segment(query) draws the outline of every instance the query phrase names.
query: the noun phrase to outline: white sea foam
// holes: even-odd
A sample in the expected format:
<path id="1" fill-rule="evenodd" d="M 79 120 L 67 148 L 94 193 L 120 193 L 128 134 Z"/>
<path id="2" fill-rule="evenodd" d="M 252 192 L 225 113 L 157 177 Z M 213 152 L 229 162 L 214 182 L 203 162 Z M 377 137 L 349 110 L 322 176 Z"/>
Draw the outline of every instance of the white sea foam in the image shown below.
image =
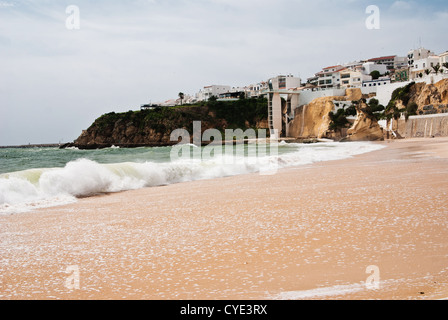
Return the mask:
<path id="1" fill-rule="evenodd" d="M 283 292 L 273 297 L 274 300 L 301 300 L 312 299 L 327 298 L 333 296 L 338 296 L 355 293 L 362 291 L 366 289 L 365 283 L 360 283 L 358 284 L 342 285 L 338 285 L 330 287 L 326 287 L 308 290 L 295 291 Z"/>
<path id="2" fill-rule="evenodd" d="M 130 162 L 111 164 L 101 164 L 92 160 L 82 159 L 70 162 L 63 168 L 35 169 L 0 175 L 0 214 L 7 214 L 28 211 L 36 208 L 47 207 L 75 201 L 77 197 L 84 197 L 102 193 L 115 192 L 203 179 L 211 179 L 235 175 L 267 171 L 273 167 L 282 168 L 313 163 L 321 161 L 337 160 L 380 149 L 382 145 L 367 143 L 324 143 L 314 145 L 292 144 L 282 145 L 278 147 L 290 149 L 285 152 L 285 149 L 277 155 L 269 155 L 261 157 L 245 157 L 228 155 L 224 153 L 213 157 L 205 157 L 201 160 L 189 159 L 180 159 L 175 161 L 162 163 L 146 162 Z"/>

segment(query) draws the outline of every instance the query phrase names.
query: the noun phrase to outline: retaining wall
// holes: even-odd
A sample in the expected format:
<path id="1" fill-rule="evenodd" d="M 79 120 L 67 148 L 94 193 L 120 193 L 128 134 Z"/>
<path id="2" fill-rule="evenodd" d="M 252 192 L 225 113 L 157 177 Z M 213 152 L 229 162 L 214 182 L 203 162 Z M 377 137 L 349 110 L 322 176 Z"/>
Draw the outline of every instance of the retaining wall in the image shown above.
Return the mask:
<path id="1" fill-rule="evenodd" d="M 436 115 L 415 116 L 411 116 L 405 124 L 404 128 L 404 132 L 398 132 L 402 135 L 407 138 L 442 137 L 448 137 L 448 114 L 434 114 Z"/>

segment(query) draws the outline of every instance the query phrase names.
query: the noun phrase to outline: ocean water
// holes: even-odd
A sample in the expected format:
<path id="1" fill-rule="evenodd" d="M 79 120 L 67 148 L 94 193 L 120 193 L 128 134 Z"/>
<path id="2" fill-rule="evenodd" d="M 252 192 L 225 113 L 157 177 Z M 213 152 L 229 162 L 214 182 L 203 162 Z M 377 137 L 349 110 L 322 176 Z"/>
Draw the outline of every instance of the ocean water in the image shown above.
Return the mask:
<path id="1" fill-rule="evenodd" d="M 111 148 L 99 150 L 89 150 L 46 148 L 14 149 L 0 149 L 0 214 L 13 214 L 48 207 L 76 202 L 78 198 L 102 194 L 204 179 L 212 179 L 248 173 L 274 174 L 281 168 L 304 165 L 324 161 L 343 159 L 356 155 L 381 149 L 382 145 L 365 142 L 339 143 L 333 142 L 312 144 L 282 143 L 276 144 L 231 146 L 227 149 L 223 147 L 198 147 L 191 145 L 183 146 L 181 151 L 175 147 L 142 148 L 130 149 Z"/>

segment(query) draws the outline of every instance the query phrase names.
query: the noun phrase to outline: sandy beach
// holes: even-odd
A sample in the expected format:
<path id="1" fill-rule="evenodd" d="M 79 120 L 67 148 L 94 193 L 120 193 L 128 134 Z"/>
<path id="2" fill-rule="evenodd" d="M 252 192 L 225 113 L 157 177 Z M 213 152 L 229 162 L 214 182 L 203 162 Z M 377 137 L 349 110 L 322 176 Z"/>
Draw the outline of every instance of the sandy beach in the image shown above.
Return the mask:
<path id="1" fill-rule="evenodd" d="M 448 296 L 448 138 L 384 141 L 385 149 L 348 159 L 283 169 L 271 177 L 253 174 L 149 188 L 82 199 L 73 204 L 25 213 L 0 217 L 0 299 L 149 299 L 154 300 L 177 299 L 356 299 L 442 299 Z"/>

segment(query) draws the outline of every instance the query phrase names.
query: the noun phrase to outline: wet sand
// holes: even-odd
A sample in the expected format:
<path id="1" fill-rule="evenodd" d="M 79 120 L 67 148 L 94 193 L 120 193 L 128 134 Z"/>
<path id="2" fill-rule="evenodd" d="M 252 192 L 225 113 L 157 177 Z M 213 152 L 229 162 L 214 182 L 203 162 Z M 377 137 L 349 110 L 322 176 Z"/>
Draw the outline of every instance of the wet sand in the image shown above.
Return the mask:
<path id="1" fill-rule="evenodd" d="M 9 216 L 0 216 L 0 299 L 234 299 L 440 299 L 448 297 L 448 138 L 385 141 L 386 149 L 344 160 L 327 162 L 281 170 L 273 176 L 248 175 L 179 184 L 82 199 L 74 204 Z M 377 273 L 366 273 L 371 265 Z"/>

